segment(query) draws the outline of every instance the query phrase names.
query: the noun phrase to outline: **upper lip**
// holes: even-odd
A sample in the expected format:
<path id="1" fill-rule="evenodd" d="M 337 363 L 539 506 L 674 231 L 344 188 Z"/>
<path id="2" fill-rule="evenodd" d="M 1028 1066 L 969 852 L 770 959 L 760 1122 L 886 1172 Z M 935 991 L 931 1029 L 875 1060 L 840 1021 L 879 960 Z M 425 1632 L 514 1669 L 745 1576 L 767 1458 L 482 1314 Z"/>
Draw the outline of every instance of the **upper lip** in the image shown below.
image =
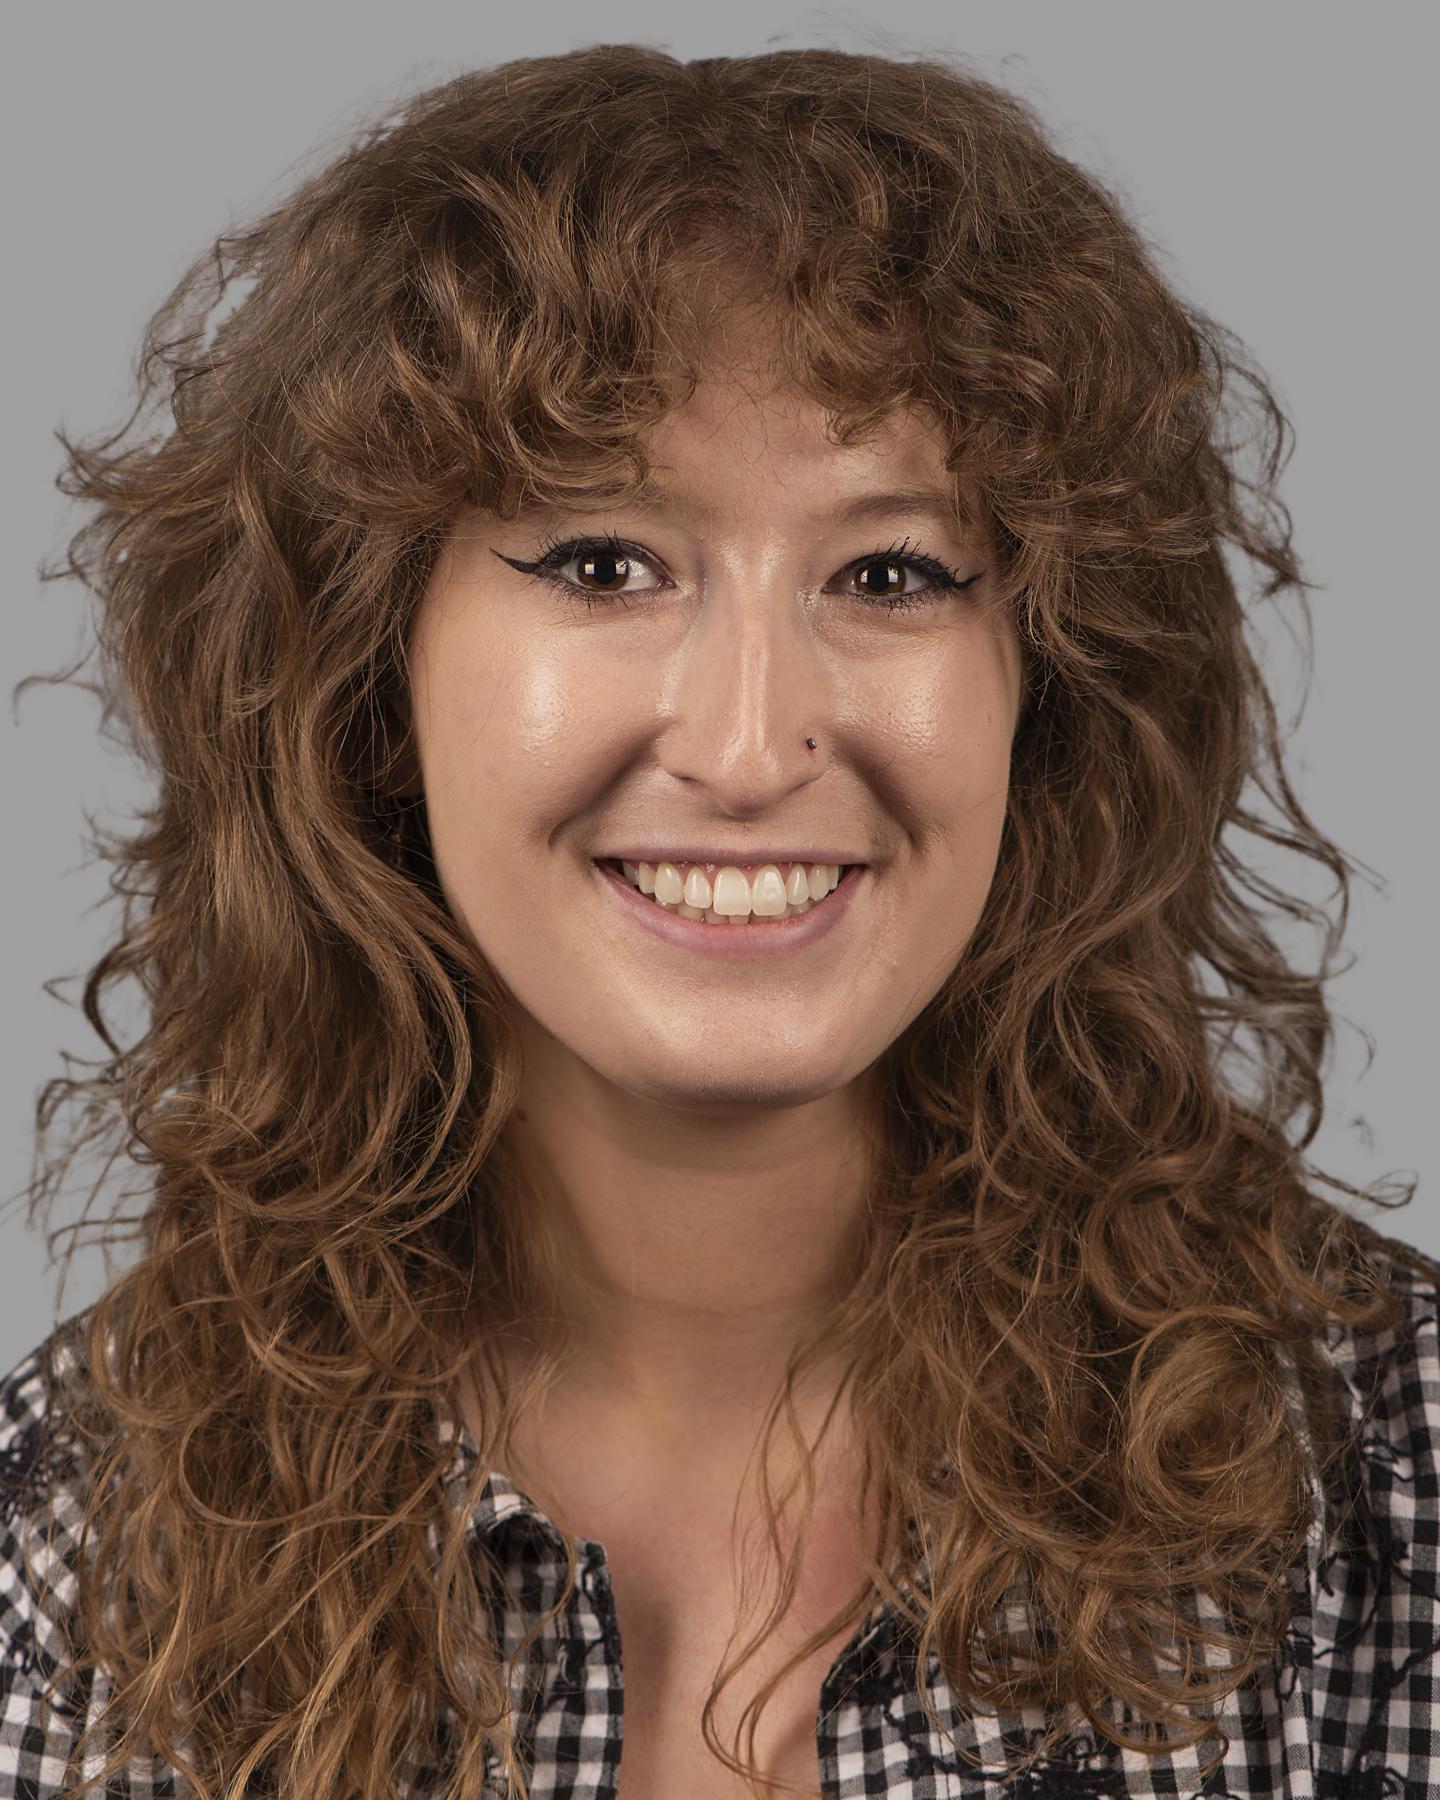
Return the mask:
<path id="1" fill-rule="evenodd" d="M 790 848 L 779 851 L 767 849 L 723 850 L 672 845 L 661 848 L 624 849 L 601 854 L 595 860 L 657 863 L 661 860 L 740 867 L 785 862 L 831 864 L 846 866 L 863 865 L 868 859 L 849 852 L 824 849 L 816 851 Z"/>

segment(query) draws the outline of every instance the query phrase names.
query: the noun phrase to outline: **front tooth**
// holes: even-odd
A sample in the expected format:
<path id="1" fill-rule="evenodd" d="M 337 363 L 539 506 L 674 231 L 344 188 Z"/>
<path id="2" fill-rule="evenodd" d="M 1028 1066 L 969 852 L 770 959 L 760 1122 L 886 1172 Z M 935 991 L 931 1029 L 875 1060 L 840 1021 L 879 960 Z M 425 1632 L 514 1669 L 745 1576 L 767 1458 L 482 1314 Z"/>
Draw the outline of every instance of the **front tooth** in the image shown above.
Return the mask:
<path id="1" fill-rule="evenodd" d="M 667 905 L 679 905 L 685 898 L 684 885 L 674 864 L 666 860 L 655 866 L 654 879 L 654 896 L 658 902 Z"/>
<path id="2" fill-rule="evenodd" d="M 642 862 L 638 866 L 638 882 L 639 890 L 644 894 L 653 895 L 655 891 L 656 870 L 654 865 Z"/>
<path id="3" fill-rule="evenodd" d="M 784 914 L 787 904 L 786 889 L 776 865 L 767 863 L 757 870 L 752 889 L 752 913 L 757 917 L 778 917 Z"/>
<path id="4" fill-rule="evenodd" d="M 807 884 L 809 897 L 812 901 L 818 901 L 827 895 L 831 886 L 829 865 L 814 864 L 809 867 Z"/>
<path id="5" fill-rule="evenodd" d="M 732 866 L 725 866 L 718 870 L 713 892 L 712 907 L 717 914 L 738 917 L 743 920 L 749 916 L 752 910 L 750 886 L 741 870 Z"/>
<path id="6" fill-rule="evenodd" d="M 710 908 L 712 900 L 711 885 L 703 870 L 697 866 L 692 866 L 685 880 L 683 890 L 685 904 L 702 913 Z"/>
<path id="7" fill-rule="evenodd" d="M 808 879 L 803 865 L 795 864 L 785 885 L 785 890 L 788 902 L 796 906 L 808 902 L 810 897 Z"/>

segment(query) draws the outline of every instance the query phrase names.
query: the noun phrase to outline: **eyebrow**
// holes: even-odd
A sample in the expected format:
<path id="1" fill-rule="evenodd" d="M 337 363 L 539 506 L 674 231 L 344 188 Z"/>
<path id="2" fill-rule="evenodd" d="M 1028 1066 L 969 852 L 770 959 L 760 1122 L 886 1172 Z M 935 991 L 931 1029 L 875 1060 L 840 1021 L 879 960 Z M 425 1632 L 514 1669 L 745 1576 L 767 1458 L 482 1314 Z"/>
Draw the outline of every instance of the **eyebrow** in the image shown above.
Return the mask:
<path id="1" fill-rule="evenodd" d="M 928 487 L 908 486 L 856 496 L 836 506 L 831 516 L 837 522 L 848 523 L 887 518 L 898 512 L 927 513 L 952 524 L 957 522 L 958 514 L 955 498 L 945 492 Z M 652 483 L 640 492 L 634 504 L 658 515 L 673 513 L 687 514 L 703 519 L 710 517 L 711 508 Z"/>
<path id="2" fill-rule="evenodd" d="M 902 488 L 859 496 L 836 509 L 835 517 L 844 522 L 881 518 L 896 512 L 924 512 L 952 522 L 958 517 L 956 503 L 952 496 L 932 489 L 918 488 Z"/>

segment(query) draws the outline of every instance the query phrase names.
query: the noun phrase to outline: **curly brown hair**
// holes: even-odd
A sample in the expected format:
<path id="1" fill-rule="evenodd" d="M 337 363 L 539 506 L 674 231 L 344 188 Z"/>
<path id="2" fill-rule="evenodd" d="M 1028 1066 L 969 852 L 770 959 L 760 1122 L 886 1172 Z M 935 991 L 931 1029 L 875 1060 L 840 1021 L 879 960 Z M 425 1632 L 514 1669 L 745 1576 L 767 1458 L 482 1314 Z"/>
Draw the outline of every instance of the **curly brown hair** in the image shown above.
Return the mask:
<path id="1" fill-rule="evenodd" d="M 495 979 L 442 901 L 419 807 L 397 807 L 395 775 L 406 749 L 407 627 L 456 510 L 625 496 L 649 474 L 642 436 L 697 376 L 705 278 L 765 309 L 792 380 L 827 409 L 841 443 L 907 402 L 932 408 L 986 512 L 1027 663 L 1004 842 L 981 924 L 943 989 L 886 1052 L 884 1142 L 848 1302 L 794 1358 L 764 1426 L 765 1449 L 801 1367 L 844 1349 L 872 1488 L 887 1520 L 867 1591 L 793 1660 L 884 1594 L 973 1707 L 1049 1704 L 1150 1755 L 1206 1737 L 1211 1707 L 1273 1653 L 1290 1617 L 1281 1572 L 1306 1537 L 1308 1482 L 1344 1450 L 1340 1407 L 1312 1339 L 1322 1324 L 1393 1325 L 1401 1310 L 1372 1252 L 1440 1270 L 1318 1194 L 1316 1182 L 1384 1203 L 1309 1165 L 1332 1022 L 1323 992 L 1348 914 L 1351 860 L 1311 823 L 1286 778 L 1275 717 L 1224 546 L 1257 566 L 1261 599 L 1305 590 L 1277 486 L 1290 424 L 1235 337 L 1171 291 L 1116 196 L 1058 152 L 1032 108 L 952 59 L 800 50 L 684 61 L 640 44 L 604 44 L 468 72 L 418 95 L 193 263 L 147 328 L 135 410 L 116 434 L 65 447 L 60 489 L 91 508 L 60 566 L 97 595 L 104 716 L 158 780 L 132 835 L 104 834 L 124 924 L 84 981 L 84 1012 L 109 1054 L 40 1091 L 31 1221 L 92 1142 L 151 1169 L 135 1261 L 110 1282 L 86 1323 L 88 1387 L 68 1401 L 95 1453 L 75 1654 L 111 1672 L 112 1771 L 140 1746 L 167 1756 L 206 1800 L 235 1800 L 262 1776 L 283 1796 L 379 1798 L 443 1742 L 447 1795 L 474 1792 L 495 1748 L 523 1796 L 502 1665 L 433 1426 L 493 1337 L 533 1305 L 533 1272 L 501 1227 L 518 1053 Z M 1342 896 L 1339 923 L 1250 871 L 1224 835 L 1232 825 L 1326 865 Z M 1326 929 L 1320 972 L 1297 972 L 1261 921 L 1261 901 Z M 123 1049 L 101 1010 L 109 983 L 141 982 L 148 1028 Z M 1019 1666 L 999 1603 L 1020 1576 L 1046 1629 Z M 488 1418 L 471 1503 L 544 1377 Z M 1307 1392 L 1309 1442 L 1282 1401 L 1285 1357 Z M 1263 1080 L 1248 1093 L 1231 1059 L 1243 1028 Z M 1185 1603 L 1204 1590 L 1232 1629 L 1216 1638 Z M 174 422 L 143 436 L 135 426 L 167 384 Z M 81 1114 L 58 1153 L 44 1148 L 62 1100 Z M 1252 779 L 1284 817 L 1269 824 L 1245 800 Z M 232 283 L 250 290 L 211 327 Z"/>

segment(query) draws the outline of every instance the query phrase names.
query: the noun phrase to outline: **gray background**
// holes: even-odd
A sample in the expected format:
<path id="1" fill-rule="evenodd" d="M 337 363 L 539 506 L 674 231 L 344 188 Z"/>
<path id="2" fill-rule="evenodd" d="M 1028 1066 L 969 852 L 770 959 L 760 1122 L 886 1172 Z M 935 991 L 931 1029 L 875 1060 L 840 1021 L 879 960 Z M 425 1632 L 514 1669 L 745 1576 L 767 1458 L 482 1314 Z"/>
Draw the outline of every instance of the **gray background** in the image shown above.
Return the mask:
<path id="1" fill-rule="evenodd" d="M 68 5 L 33 1 L 7 13 L 4 83 L 8 230 L 4 685 L 70 661 L 88 625 L 89 601 L 79 583 L 35 579 L 80 519 L 52 484 L 61 460 L 54 427 L 84 438 L 122 422 L 143 324 L 194 254 L 335 152 L 361 120 L 464 68 L 601 41 L 651 43 L 683 57 L 815 44 L 907 54 L 951 49 L 1039 106 L 1067 152 L 1122 192 L 1180 291 L 1240 334 L 1274 383 L 1298 437 L 1283 484 L 1303 565 L 1314 582 L 1315 672 L 1303 719 L 1296 611 L 1257 614 L 1299 795 L 1317 824 L 1386 885 L 1356 884 L 1347 946 L 1358 960 L 1329 990 L 1341 1021 L 1327 1076 L 1327 1117 L 1310 1156 L 1358 1186 L 1389 1175 L 1422 1177 L 1414 1202 L 1400 1212 L 1344 1201 L 1384 1231 L 1440 1256 L 1440 1215 L 1420 1157 L 1432 1105 L 1435 962 L 1424 910 L 1433 888 L 1432 780 L 1434 402 L 1433 31 L 1419 6 L 1334 10 L 1291 4 L 937 5 L 895 0 L 873 10 L 732 4 L 705 13 L 668 4 L 502 9 L 474 5 Z M 142 775 L 96 738 L 96 702 L 74 689 L 34 686 L 11 709 L 3 734 L 9 839 L 0 1162 L 0 1368 L 9 1368 L 61 1317 L 89 1304 L 107 1279 L 99 1250 L 77 1252 L 64 1287 L 15 1196 L 30 1177 L 34 1096 L 67 1052 L 90 1059 L 101 1049 L 80 1013 L 43 992 L 42 981 L 84 974 L 119 921 L 83 815 L 117 827 L 145 795 Z M 1265 873 L 1318 902 L 1326 887 L 1306 860 L 1262 857 Z M 75 1217 L 98 1167 L 79 1168 L 55 1223 Z M 114 1170 L 96 1216 L 144 1172 Z M 1317 940 L 1300 932 L 1281 940 L 1312 967 Z M 139 1022 L 135 1001 L 113 1013 L 128 1035 Z"/>

